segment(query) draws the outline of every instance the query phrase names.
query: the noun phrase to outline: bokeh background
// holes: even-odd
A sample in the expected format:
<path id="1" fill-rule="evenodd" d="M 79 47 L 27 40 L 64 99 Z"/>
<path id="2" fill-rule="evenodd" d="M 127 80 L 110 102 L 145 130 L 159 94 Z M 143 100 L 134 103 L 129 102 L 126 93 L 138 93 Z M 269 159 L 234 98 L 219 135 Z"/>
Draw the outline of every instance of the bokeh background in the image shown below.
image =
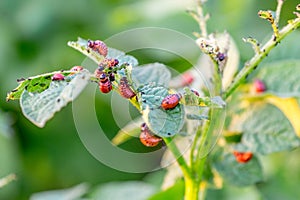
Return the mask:
<path id="1" fill-rule="evenodd" d="M 115 34 L 132 28 L 151 27 L 169 28 L 194 37 L 192 32 L 198 31 L 198 24 L 184 11 L 188 8 L 193 8 L 193 1 L 177 0 L 86 0 L 29 0 L 25 1 L 17 0 L 0 0 L 0 7 L 0 153 L 0 178 L 10 173 L 16 173 L 18 179 L 0 190 L 0 199 L 28 199 L 31 194 L 41 191 L 70 187 L 79 183 L 86 182 L 93 186 L 106 182 L 143 179 L 148 174 L 134 174 L 117 171 L 102 164 L 91 156 L 81 142 L 76 132 L 72 116 L 72 108 L 70 104 L 60 112 L 42 129 L 36 127 L 23 116 L 17 101 L 7 103 L 5 99 L 7 92 L 17 86 L 16 79 L 62 69 L 68 69 L 72 66 L 82 63 L 84 56 L 68 47 L 66 43 L 70 40 L 75 40 L 79 37 L 104 40 Z M 253 53 L 250 46 L 242 42 L 242 37 L 252 36 L 263 42 L 267 35 L 271 35 L 271 28 L 266 21 L 257 18 L 257 12 L 261 9 L 275 9 L 276 0 L 263 1 L 259 0 L 209 0 L 206 6 L 211 15 L 208 25 L 209 31 L 222 32 L 226 30 L 233 36 L 241 53 L 241 61 L 247 60 Z M 271 183 L 260 187 L 263 195 L 259 195 L 256 188 L 251 187 L 242 189 L 227 186 L 222 190 L 208 192 L 208 199 L 264 199 L 297 199 L 300 195 L 298 189 L 300 181 L 300 151 L 296 150 L 292 152 L 284 152 L 264 157 L 264 166 L 267 173 L 266 177 Z M 161 54 L 148 49 L 131 52 L 141 64 L 158 61 L 182 71 L 190 67 L 186 61 L 177 56 Z M 98 94 L 96 101 L 99 117 L 108 137 L 112 138 L 120 128 L 115 124 L 112 116 L 109 102 Z M 294 17 L 292 13 L 299 0 L 288 0 L 284 6 L 281 20 L 282 24 Z M 295 38 L 299 38 L 299 30 L 281 43 L 283 49 L 292 51 L 294 56 L 300 58 L 297 48 L 293 42 Z M 125 144 L 126 148 L 135 151 L 148 151 L 136 139 Z M 178 41 L 174 41 L 180 49 L 182 44 Z M 271 54 L 269 59 L 277 59 Z"/>

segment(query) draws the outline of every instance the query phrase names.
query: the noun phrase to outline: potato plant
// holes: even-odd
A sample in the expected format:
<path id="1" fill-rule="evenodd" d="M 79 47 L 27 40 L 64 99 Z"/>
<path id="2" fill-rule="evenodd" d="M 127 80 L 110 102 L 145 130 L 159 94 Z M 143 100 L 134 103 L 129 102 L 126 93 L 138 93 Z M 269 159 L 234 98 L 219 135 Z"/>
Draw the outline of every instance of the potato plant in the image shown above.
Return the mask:
<path id="1" fill-rule="evenodd" d="M 104 95 L 111 92 L 116 92 L 131 103 L 141 114 L 139 127 L 128 125 L 113 138 L 112 143 L 118 145 L 133 137 L 138 137 L 143 144 L 150 148 L 160 145 L 161 148 L 167 147 L 166 154 L 171 154 L 175 157 L 177 162 L 167 167 L 167 173 L 165 179 L 165 191 L 171 190 L 178 185 L 178 181 L 183 180 L 185 188 L 184 199 L 188 200 L 205 199 L 205 195 L 208 188 L 221 188 L 223 181 L 232 185 L 245 186 L 256 184 L 264 181 L 263 172 L 259 156 L 289 150 L 299 147 L 300 126 L 298 120 L 300 113 L 299 100 L 300 94 L 300 74 L 296 73 L 300 65 L 300 60 L 284 60 L 265 64 L 256 69 L 272 50 L 289 34 L 300 26 L 300 4 L 296 5 L 295 17 L 287 22 L 285 26 L 279 28 L 280 13 L 284 0 L 278 0 L 276 11 L 264 10 L 258 11 L 258 16 L 270 24 L 273 32 L 268 41 L 262 44 L 252 37 L 244 38 L 245 42 L 251 44 L 255 54 L 238 70 L 238 52 L 234 51 L 234 42 L 228 33 L 207 33 L 206 24 L 209 18 L 203 11 L 204 0 L 197 0 L 197 9 L 187 11 L 199 24 L 200 32 L 195 34 L 197 44 L 203 53 L 201 57 L 208 65 L 209 75 L 206 84 L 200 84 L 196 81 L 199 77 L 193 68 L 177 77 L 172 77 L 169 69 L 163 64 L 155 63 L 139 66 L 137 59 L 119 50 L 108 47 L 102 40 L 92 40 L 80 38 L 76 41 L 69 41 L 68 45 L 88 57 L 98 65 L 95 71 L 90 71 L 83 66 L 75 66 L 68 69 L 19 79 L 19 86 L 7 94 L 7 101 L 14 100 L 19 100 L 23 115 L 38 127 L 44 127 L 47 121 L 82 92 L 88 84 L 96 84 Z M 164 192 L 157 194 L 148 195 L 150 199 L 158 199 Z M 125 134 L 124 130 L 135 133 L 130 136 Z M 180 174 L 175 169 L 181 169 Z"/>

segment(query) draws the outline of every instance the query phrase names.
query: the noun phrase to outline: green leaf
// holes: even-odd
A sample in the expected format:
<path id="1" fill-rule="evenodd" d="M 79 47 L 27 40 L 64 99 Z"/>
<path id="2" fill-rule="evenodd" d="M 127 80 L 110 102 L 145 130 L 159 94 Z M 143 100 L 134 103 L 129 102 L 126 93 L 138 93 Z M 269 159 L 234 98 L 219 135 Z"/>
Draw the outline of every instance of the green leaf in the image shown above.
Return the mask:
<path id="1" fill-rule="evenodd" d="M 96 191 L 91 195 L 92 199 L 107 200 L 144 200 L 155 193 L 157 189 L 153 186 L 149 184 L 139 181 L 128 181 L 126 182 L 113 182 L 102 185 L 100 185 Z"/>
<path id="2" fill-rule="evenodd" d="M 94 51 L 90 48 L 89 48 L 87 44 L 88 44 L 88 40 L 78 37 L 78 40 L 76 41 L 70 41 L 66 44 L 71 47 L 85 55 L 91 59 L 97 64 L 98 64 L 105 58 L 101 54 L 96 51 Z"/>
<path id="3" fill-rule="evenodd" d="M 136 85 L 136 87 L 139 87 L 145 84 L 153 83 L 153 82 L 159 85 L 166 87 L 169 85 L 169 82 L 171 78 L 171 74 L 167 67 L 163 64 L 159 63 L 151 63 L 153 64 L 148 64 L 137 67 L 132 69 L 132 79 L 133 81 Z"/>
<path id="4" fill-rule="evenodd" d="M 15 100 L 20 99 L 21 96 L 24 90 L 26 90 L 30 92 L 38 92 L 38 93 L 42 92 L 48 88 L 51 82 L 51 78 L 54 74 L 59 73 L 60 73 L 65 76 L 67 76 L 72 72 L 70 71 L 56 71 L 48 73 L 47 73 L 31 77 L 27 78 L 28 79 L 21 80 L 19 86 L 13 90 L 9 93 L 8 94 L 6 99 L 7 101 L 11 100 Z"/>
<path id="5" fill-rule="evenodd" d="M 283 60 L 285 61 L 281 61 L 265 64 L 267 65 L 263 65 L 256 76 L 256 78 L 263 80 L 265 82 L 267 89 L 268 92 L 276 94 L 278 96 L 286 97 L 295 96 L 300 97 L 300 60 Z"/>
<path id="6" fill-rule="evenodd" d="M 231 123 L 239 123 L 240 128 L 242 133 L 243 133 L 241 141 L 235 148 L 240 151 L 249 151 L 258 153 L 263 154 L 267 154 L 280 151 L 289 150 L 300 146 L 300 139 L 296 135 L 292 126 L 282 112 L 275 107 L 269 104 L 257 103 L 251 104 L 251 109 L 248 109 L 236 122 L 235 120 Z"/>
<path id="7" fill-rule="evenodd" d="M 141 98 L 139 98 L 142 106 L 142 110 L 143 118 L 150 129 L 155 134 L 161 137 L 169 137 L 173 136 L 180 131 L 183 126 L 184 122 L 184 114 L 185 116 L 183 105 L 179 104 L 174 108 L 170 110 L 165 110 L 161 108 L 161 103 L 164 98 L 169 94 L 167 88 L 162 86 L 158 86 L 155 84 L 148 84 L 138 89 L 141 94 Z"/>
<path id="8" fill-rule="evenodd" d="M 230 184 L 242 187 L 242 186 L 246 186 L 254 184 L 262 181 L 263 179 L 263 174 L 261 166 L 258 160 L 254 155 L 251 160 L 246 163 L 240 163 L 236 161 L 235 156 L 231 153 L 225 152 L 227 153 L 220 153 L 214 157 L 214 160 L 213 165 L 218 172 L 223 178 L 224 180 Z"/>
<path id="9" fill-rule="evenodd" d="M 62 107 L 66 106 L 68 102 L 73 101 L 81 92 L 87 84 L 89 80 L 90 74 L 87 70 L 84 70 L 79 73 L 77 73 L 71 76 L 72 80 L 70 82 L 66 81 L 52 81 L 48 89 L 40 93 L 34 92 L 28 92 L 26 89 L 22 94 L 20 103 L 24 116 L 28 118 L 34 124 L 39 127 L 43 127 L 47 121 L 53 117 L 54 113 L 60 111 Z"/>
<path id="10" fill-rule="evenodd" d="M 36 193 L 30 196 L 30 200 L 65 200 L 70 199 L 75 200 L 84 199 L 79 197 L 83 196 L 86 193 L 88 189 L 88 185 L 84 183 L 83 183 L 72 187 L 73 188 L 59 190 L 47 191 Z"/>
<path id="11" fill-rule="evenodd" d="M 166 200 L 168 199 L 173 200 L 182 200 L 184 196 L 184 184 L 183 180 L 178 180 L 173 186 L 152 196 L 147 200 Z"/>
<path id="12" fill-rule="evenodd" d="M 125 55 L 125 53 L 119 50 L 112 48 L 109 47 L 108 49 L 108 53 L 107 58 L 109 58 L 118 59 L 119 63 L 119 65 L 126 64 L 126 63 L 132 66 L 133 67 L 137 66 L 138 64 L 138 62 L 136 58 L 130 55 Z"/>

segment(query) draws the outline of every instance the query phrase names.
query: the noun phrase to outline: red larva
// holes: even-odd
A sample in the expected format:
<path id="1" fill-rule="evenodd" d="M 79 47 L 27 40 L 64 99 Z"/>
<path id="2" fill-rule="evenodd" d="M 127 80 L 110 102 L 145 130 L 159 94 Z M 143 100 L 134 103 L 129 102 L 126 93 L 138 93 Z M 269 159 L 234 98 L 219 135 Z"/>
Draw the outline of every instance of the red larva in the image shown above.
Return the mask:
<path id="1" fill-rule="evenodd" d="M 106 44 L 102 41 L 98 40 L 94 41 L 89 40 L 88 43 L 88 47 L 92 48 L 93 50 L 98 52 L 100 54 L 104 56 L 104 57 L 107 56 L 108 50 Z"/>
<path id="2" fill-rule="evenodd" d="M 171 94 L 167 95 L 162 101 L 161 106 L 164 110 L 167 110 L 175 108 L 178 104 L 180 100 L 180 98 L 181 98 L 179 94 Z"/>
<path id="3" fill-rule="evenodd" d="M 52 76 L 52 81 L 59 81 L 64 80 L 64 75 L 61 74 L 61 73 L 57 73 Z"/>
<path id="4" fill-rule="evenodd" d="M 187 72 L 183 74 L 182 77 L 182 84 L 183 86 L 190 85 L 194 80 L 194 79 L 193 75 L 188 72 Z"/>
<path id="5" fill-rule="evenodd" d="M 235 157 L 237 162 L 242 163 L 246 163 L 252 159 L 253 155 L 251 152 L 242 152 L 234 151 L 233 153 Z"/>
<path id="6" fill-rule="evenodd" d="M 147 123 L 143 123 L 141 126 L 141 132 L 140 137 L 139 137 L 142 144 L 148 147 L 154 147 L 158 145 L 162 140 L 162 138 L 160 138 L 154 135 L 149 129 L 146 124 Z"/>
<path id="7" fill-rule="evenodd" d="M 81 66 L 75 66 L 73 67 L 72 67 L 70 71 L 78 72 L 83 70 L 83 67 Z"/>
<path id="8" fill-rule="evenodd" d="M 99 88 L 102 93 L 109 93 L 112 89 L 112 85 L 110 81 L 105 75 L 106 74 L 101 74 L 99 83 L 97 84 L 99 84 Z"/>
<path id="9" fill-rule="evenodd" d="M 136 96 L 136 95 L 132 89 L 130 87 L 126 78 L 127 77 L 122 77 L 120 81 L 119 87 L 119 91 L 122 97 L 123 96 L 125 98 L 129 99 L 135 96 Z"/>
<path id="10" fill-rule="evenodd" d="M 254 88 L 256 93 L 261 93 L 266 91 L 266 89 L 267 89 L 265 84 L 262 80 L 256 79 L 253 84 Z"/>

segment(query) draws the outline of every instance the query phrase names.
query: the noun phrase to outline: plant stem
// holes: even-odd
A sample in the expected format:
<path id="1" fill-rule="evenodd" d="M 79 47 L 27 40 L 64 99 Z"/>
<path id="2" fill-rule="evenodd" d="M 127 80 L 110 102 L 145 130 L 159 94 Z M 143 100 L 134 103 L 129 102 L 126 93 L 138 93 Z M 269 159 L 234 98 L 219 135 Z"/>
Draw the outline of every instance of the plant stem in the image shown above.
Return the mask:
<path id="1" fill-rule="evenodd" d="M 199 188 L 199 183 L 196 181 L 191 177 L 185 177 L 185 200 L 198 200 Z"/>
<path id="2" fill-rule="evenodd" d="M 278 37 L 274 39 L 273 37 L 263 46 L 260 53 L 256 53 L 248 62 L 246 62 L 242 70 L 240 71 L 226 91 L 223 95 L 223 99 L 227 99 L 235 90 L 248 76 L 268 54 L 278 43 L 290 33 L 294 30 L 298 28 L 300 25 L 300 18 L 296 18 L 296 19 L 289 21 L 289 24 L 282 28 L 279 32 L 279 33 Z"/>
<path id="3" fill-rule="evenodd" d="M 199 27 L 201 31 L 201 36 L 205 38 L 207 38 L 207 34 L 206 21 L 206 17 L 204 15 L 202 5 L 203 7 L 203 0 L 196 0 L 197 4 L 197 8 L 198 20 Z"/>
<path id="4" fill-rule="evenodd" d="M 174 142 L 172 142 L 172 138 L 168 138 L 166 137 L 162 139 L 164 140 L 164 141 L 174 156 L 184 175 L 184 177 L 188 177 L 191 178 L 191 174 L 190 169 L 185 160 L 182 154 L 179 150 Z"/>

